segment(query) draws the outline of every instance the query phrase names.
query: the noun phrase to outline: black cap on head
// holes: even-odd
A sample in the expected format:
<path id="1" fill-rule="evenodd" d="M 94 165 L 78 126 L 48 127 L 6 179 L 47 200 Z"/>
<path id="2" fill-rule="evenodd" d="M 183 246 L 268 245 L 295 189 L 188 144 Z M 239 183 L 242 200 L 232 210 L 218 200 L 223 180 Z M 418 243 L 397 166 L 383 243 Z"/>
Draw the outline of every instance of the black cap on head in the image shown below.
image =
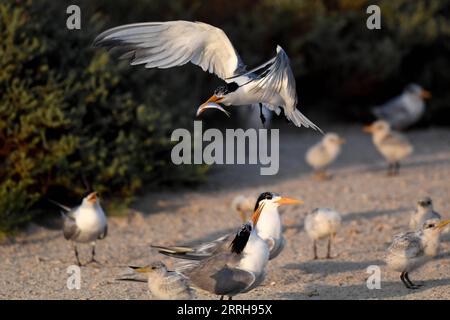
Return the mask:
<path id="1" fill-rule="evenodd" d="M 254 210 L 255 212 L 259 206 L 260 202 L 261 201 L 265 199 L 269 199 L 269 200 L 273 198 L 275 194 L 271 192 L 264 192 L 260 194 L 256 202 Z"/>

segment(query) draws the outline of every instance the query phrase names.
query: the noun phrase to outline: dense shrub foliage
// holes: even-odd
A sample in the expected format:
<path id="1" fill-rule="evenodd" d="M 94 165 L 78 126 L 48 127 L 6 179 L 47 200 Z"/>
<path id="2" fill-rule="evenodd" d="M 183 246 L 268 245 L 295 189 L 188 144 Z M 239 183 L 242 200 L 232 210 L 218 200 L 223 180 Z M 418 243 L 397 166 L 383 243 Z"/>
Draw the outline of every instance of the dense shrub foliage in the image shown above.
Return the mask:
<path id="1" fill-rule="evenodd" d="M 327 117 L 363 121 L 368 119 L 370 106 L 400 92 L 405 84 L 416 81 L 434 93 L 424 123 L 450 124 L 450 2 L 446 0 L 385 0 L 381 1 L 351 0 L 183 0 L 177 1 L 155 0 L 100 0 L 62 1 L 40 0 L 29 1 L 3 0 L 0 7 L 0 231 L 6 231 L 29 219 L 32 213 L 42 208 L 45 197 L 78 197 L 86 190 L 86 183 L 104 194 L 128 198 L 144 186 L 197 181 L 204 176 L 205 167 L 175 167 L 170 164 L 170 133 L 177 127 L 190 126 L 199 102 L 207 98 L 219 81 L 212 75 L 205 75 L 196 67 L 188 65 L 170 70 L 146 70 L 141 67 L 129 67 L 125 62 L 119 63 L 104 50 L 91 48 L 92 41 L 101 30 L 125 23 L 182 19 L 204 21 L 223 28 L 249 66 L 253 66 L 273 56 L 277 43 L 289 53 L 298 85 L 299 101 L 306 113 L 321 111 Z M 66 27 L 66 9 L 69 4 L 80 5 L 82 13 L 82 30 L 69 31 Z M 366 7 L 377 3 L 381 8 L 382 29 L 370 31 L 366 27 Z"/>

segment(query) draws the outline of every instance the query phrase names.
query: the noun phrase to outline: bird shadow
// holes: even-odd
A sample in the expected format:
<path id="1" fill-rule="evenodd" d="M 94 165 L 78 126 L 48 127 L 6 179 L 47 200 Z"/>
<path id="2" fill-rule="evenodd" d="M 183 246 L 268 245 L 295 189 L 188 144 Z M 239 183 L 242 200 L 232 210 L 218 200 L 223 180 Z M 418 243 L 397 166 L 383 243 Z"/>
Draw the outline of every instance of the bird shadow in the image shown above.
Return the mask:
<path id="1" fill-rule="evenodd" d="M 346 272 L 360 270 L 365 270 L 368 266 L 373 265 L 380 265 L 384 263 L 383 261 L 379 260 L 366 261 L 356 262 L 351 262 L 335 261 L 328 259 L 324 260 L 314 260 L 308 261 L 301 263 L 289 263 L 283 266 L 282 268 L 293 270 L 300 270 L 303 272 L 311 274 L 324 274 L 322 275 L 331 274 L 343 273 Z"/>
<path id="2" fill-rule="evenodd" d="M 406 297 L 411 295 L 411 299 L 414 299 L 413 294 L 422 292 L 434 288 L 450 285 L 450 278 L 429 280 L 425 282 L 423 287 L 417 290 L 406 289 L 400 281 L 381 281 L 381 289 L 369 289 L 365 283 L 352 285 L 337 285 L 313 284 L 307 284 L 305 290 L 296 292 L 286 292 L 278 294 L 277 298 L 282 299 L 304 299 L 308 297 L 311 299 L 346 299 L 350 300 L 371 299 L 382 299 Z M 311 297 L 310 292 L 314 292 L 314 296 Z"/>

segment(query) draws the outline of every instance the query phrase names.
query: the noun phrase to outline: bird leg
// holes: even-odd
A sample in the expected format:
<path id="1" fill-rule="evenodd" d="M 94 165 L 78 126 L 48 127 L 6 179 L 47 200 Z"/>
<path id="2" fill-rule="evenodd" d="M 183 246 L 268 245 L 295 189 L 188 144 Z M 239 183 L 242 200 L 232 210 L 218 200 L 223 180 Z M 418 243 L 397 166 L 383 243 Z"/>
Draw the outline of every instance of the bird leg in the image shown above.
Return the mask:
<path id="1" fill-rule="evenodd" d="M 314 258 L 312 259 L 316 260 L 318 259 L 317 250 L 316 240 L 313 240 L 313 248 Z"/>
<path id="2" fill-rule="evenodd" d="M 225 296 L 221 295 L 219 300 L 224 300 L 224 297 Z"/>
<path id="3" fill-rule="evenodd" d="M 410 280 L 408 272 L 406 272 L 405 271 L 404 278 L 409 284 L 412 289 L 417 289 L 423 286 L 422 284 L 415 284 Z"/>
<path id="4" fill-rule="evenodd" d="M 100 264 L 95 258 L 95 251 L 96 243 L 95 240 L 92 244 L 92 248 L 91 259 L 87 264 L 92 263 L 96 263 Z"/>
<path id="5" fill-rule="evenodd" d="M 314 178 L 319 181 L 323 181 L 328 179 L 331 177 L 329 176 L 328 176 L 325 170 L 326 169 L 319 169 L 315 171 Z"/>
<path id="6" fill-rule="evenodd" d="M 230 296 L 229 295 L 228 300 L 232 300 L 232 296 Z"/>
<path id="7" fill-rule="evenodd" d="M 244 221 L 244 224 L 247 220 L 245 213 L 241 210 L 240 209 L 239 213 L 241 217 L 243 223 Z"/>
<path id="8" fill-rule="evenodd" d="M 260 111 L 260 117 L 263 127 L 265 127 L 266 118 L 265 117 L 263 113 L 263 107 L 262 103 L 259 103 Z"/>
<path id="9" fill-rule="evenodd" d="M 393 168 L 394 168 L 392 163 L 389 163 L 388 165 L 388 169 L 387 174 L 388 176 L 392 176 L 394 174 L 393 172 Z"/>
<path id="10" fill-rule="evenodd" d="M 394 163 L 394 175 L 398 175 L 400 170 L 400 161 L 399 163 L 398 161 Z"/>
<path id="11" fill-rule="evenodd" d="M 77 261 L 77 265 L 79 266 L 83 266 L 82 265 L 79 259 L 79 256 L 76 244 L 74 242 L 73 245 L 75 256 Z"/>
<path id="12" fill-rule="evenodd" d="M 332 235 L 329 235 L 328 243 L 327 248 L 327 254 L 326 258 L 329 259 L 331 259 L 331 253 L 330 255 L 331 249 L 331 247 Z"/>

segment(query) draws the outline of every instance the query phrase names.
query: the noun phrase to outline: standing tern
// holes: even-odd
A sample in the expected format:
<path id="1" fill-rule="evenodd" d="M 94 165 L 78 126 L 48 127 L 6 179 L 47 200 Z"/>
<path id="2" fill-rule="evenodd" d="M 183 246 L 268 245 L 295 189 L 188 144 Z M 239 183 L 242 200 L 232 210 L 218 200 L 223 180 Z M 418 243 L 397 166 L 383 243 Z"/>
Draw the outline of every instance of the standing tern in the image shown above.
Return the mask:
<path id="1" fill-rule="evenodd" d="M 231 241 L 223 242 L 211 252 L 207 254 L 200 252 L 186 250 L 182 251 L 178 248 L 156 246 L 160 253 L 179 258 L 190 260 L 190 262 L 183 267 L 182 274 L 186 276 L 193 287 L 221 296 L 221 300 L 225 295 L 231 300 L 233 296 L 247 292 L 258 286 L 265 279 L 265 270 L 269 257 L 269 249 L 267 243 L 257 235 L 256 228 L 262 211 L 264 207 L 264 202 L 253 214 L 248 222 L 244 224 Z"/>
<path id="2" fill-rule="evenodd" d="M 303 126 L 321 130 L 302 114 L 296 107 L 297 103 L 296 85 L 288 56 L 279 45 L 276 49 L 276 56 L 255 68 L 248 70 L 225 33 L 220 29 L 202 22 L 174 21 L 166 22 L 154 22 L 138 23 L 119 26 L 105 31 L 95 38 L 93 45 L 97 47 L 101 46 L 119 52 L 121 59 L 128 59 L 131 65 L 137 65 L 144 64 L 146 68 L 167 68 L 184 65 L 189 62 L 199 66 L 205 71 L 212 72 L 227 83 L 223 86 L 217 88 L 212 96 L 203 104 L 199 107 L 198 114 L 215 104 L 234 105 L 255 105 L 260 107 L 261 121 L 265 121 L 262 111 L 263 106 L 279 114 L 283 113 L 287 119 L 299 127 Z"/>
<path id="3" fill-rule="evenodd" d="M 392 127 L 398 130 L 404 129 L 416 123 L 421 118 L 425 111 L 425 104 L 424 99 L 427 99 L 431 97 L 431 93 L 420 86 L 416 84 L 408 84 L 401 95 L 390 100 L 381 106 L 377 106 L 372 109 L 373 114 L 379 119 L 389 122 Z"/>
<path id="4" fill-rule="evenodd" d="M 421 267 L 439 253 L 440 235 L 445 226 L 450 223 L 450 220 L 441 221 L 434 219 L 426 221 L 421 228 L 422 229 L 412 232 L 408 232 L 394 236 L 393 242 L 387 250 L 385 261 L 389 269 L 396 271 L 401 272 L 400 278 L 404 285 L 409 289 L 418 289 L 421 285 L 413 284 L 409 277 L 409 273 Z"/>
<path id="5" fill-rule="evenodd" d="M 334 133 L 328 133 L 324 135 L 320 142 L 314 145 L 310 148 L 308 150 L 305 157 L 308 164 L 314 169 L 316 178 L 321 180 L 329 177 L 326 172 L 326 168 L 337 158 L 341 151 L 341 147 L 345 142 L 345 140 Z"/>
<path id="6" fill-rule="evenodd" d="M 130 268 L 139 273 L 143 273 L 147 275 L 148 288 L 153 297 L 159 300 L 191 300 L 193 296 L 192 290 L 188 284 L 187 279 L 180 273 L 173 271 L 169 271 L 164 263 L 160 261 L 158 261 L 144 267 L 130 266 Z M 142 280 L 131 278 L 125 278 L 116 279 L 123 281 L 135 281 L 142 282 Z"/>
<path id="7" fill-rule="evenodd" d="M 411 230 L 415 230 L 424 224 L 428 220 L 432 219 L 441 220 L 441 215 L 433 210 L 433 205 L 431 197 L 426 197 L 421 199 L 417 203 L 416 209 L 411 216 L 410 221 L 410 226 Z"/>
<path id="8" fill-rule="evenodd" d="M 391 130 L 390 124 L 382 120 L 378 120 L 371 125 L 364 127 L 364 131 L 372 134 L 372 139 L 374 144 L 378 150 L 388 162 L 388 175 L 396 175 L 399 173 L 400 165 L 400 161 L 410 155 L 413 151 L 413 147 L 406 137 L 399 133 Z"/>
<path id="9" fill-rule="evenodd" d="M 61 212 L 64 220 L 63 229 L 63 233 L 66 240 L 70 240 L 73 244 L 76 259 L 79 266 L 81 266 L 76 243 L 86 243 L 90 242 L 92 247 L 92 253 L 91 260 L 87 263 L 96 262 L 95 257 L 96 240 L 105 238 L 107 234 L 107 223 L 105 214 L 99 202 L 99 198 L 97 192 L 92 192 L 82 199 L 82 204 L 72 209 L 52 200 L 49 200 L 62 208 L 65 212 Z"/>
<path id="10" fill-rule="evenodd" d="M 254 208 L 252 212 L 256 212 L 262 205 L 264 207 L 259 218 L 258 223 L 255 227 L 258 236 L 267 242 L 270 253 L 269 259 L 272 259 L 278 256 L 284 248 L 286 241 L 283 234 L 281 219 L 278 209 L 279 205 L 302 204 L 304 201 L 282 197 L 278 194 L 271 192 L 264 192 L 259 195 Z M 178 246 L 176 247 L 156 247 L 163 253 L 180 258 L 184 257 L 188 254 L 195 254 L 198 256 L 208 256 L 215 252 L 219 248 L 232 241 L 235 235 L 232 232 L 219 238 L 211 242 L 208 242 L 195 247 Z"/>
<path id="11" fill-rule="evenodd" d="M 305 217 L 304 227 L 307 234 L 313 241 L 313 246 L 314 260 L 318 259 L 317 250 L 317 246 L 316 242 L 321 239 L 328 237 L 327 253 L 326 258 L 329 259 L 331 258 L 331 245 L 332 239 L 335 235 L 341 224 L 341 215 L 336 211 L 332 209 L 328 208 L 316 208 L 309 214 Z"/>

